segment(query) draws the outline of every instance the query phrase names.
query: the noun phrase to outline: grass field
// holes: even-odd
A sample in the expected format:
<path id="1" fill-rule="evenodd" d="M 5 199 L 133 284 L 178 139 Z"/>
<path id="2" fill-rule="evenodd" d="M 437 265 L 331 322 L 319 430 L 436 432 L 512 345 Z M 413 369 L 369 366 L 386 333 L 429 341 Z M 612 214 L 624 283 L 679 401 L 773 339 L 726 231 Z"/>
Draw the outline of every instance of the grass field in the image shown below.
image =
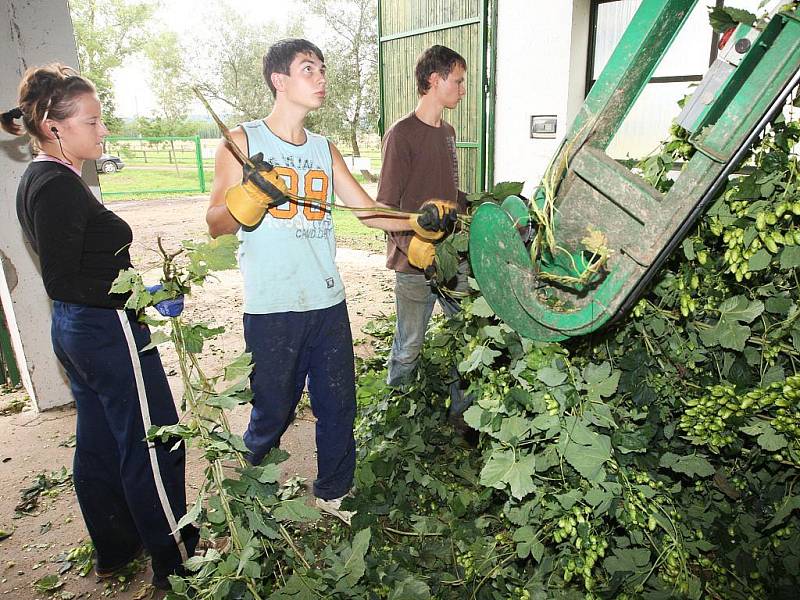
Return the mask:
<path id="1" fill-rule="evenodd" d="M 173 166 L 147 166 L 131 165 L 118 172 L 110 174 L 100 173 L 100 180 L 101 189 L 108 201 L 129 200 L 139 198 L 159 198 L 180 196 L 190 192 L 203 193 L 200 188 L 198 171 L 193 167 L 180 166 L 178 170 Z M 205 194 L 210 192 L 214 176 L 213 162 L 204 162 Z M 366 179 L 359 173 L 354 173 L 356 180 L 363 184 Z"/>
<path id="2" fill-rule="evenodd" d="M 137 167 L 133 166 L 111 174 L 100 173 L 100 183 L 103 194 L 109 201 L 127 200 L 139 197 L 157 198 L 182 195 L 192 192 L 201 193 L 197 169 L 181 167 L 177 173 L 175 167 Z M 213 179 L 213 169 L 204 170 L 206 179 L 206 191 L 210 190 Z"/>
<path id="3" fill-rule="evenodd" d="M 386 247 L 384 231 L 371 228 L 369 228 L 362 224 L 354 214 L 348 211 L 334 209 L 333 218 L 335 235 L 339 245 L 347 247 L 368 250 L 375 252 L 384 252 Z"/>
<path id="4" fill-rule="evenodd" d="M 196 194 L 201 196 L 196 172 L 185 170 L 176 175 L 174 168 L 126 169 L 113 174 L 100 174 L 100 181 L 104 197 L 107 202 L 138 199 L 144 202 L 150 199 L 186 196 Z M 383 232 L 363 225 L 359 221 L 351 212 L 334 209 L 334 227 L 338 243 L 343 246 L 379 252 L 385 251 L 385 240 Z M 214 172 L 207 173 L 205 198 L 209 195 Z M 191 191 L 167 191 L 151 192 L 155 189 L 166 190 L 177 190 L 182 189 Z M 357 179 L 362 180 L 361 175 L 356 175 Z"/>

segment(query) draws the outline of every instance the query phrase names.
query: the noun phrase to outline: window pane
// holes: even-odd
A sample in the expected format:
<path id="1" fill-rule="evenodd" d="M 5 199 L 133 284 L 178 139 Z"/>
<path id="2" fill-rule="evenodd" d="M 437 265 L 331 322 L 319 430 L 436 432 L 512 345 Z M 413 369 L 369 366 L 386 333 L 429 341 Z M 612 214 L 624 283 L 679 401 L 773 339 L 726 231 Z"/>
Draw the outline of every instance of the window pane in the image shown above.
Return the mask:
<path id="1" fill-rule="evenodd" d="M 594 71 L 592 77 L 595 81 L 599 76 L 628 25 L 643 0 L 620 0 L 618 1 L 599 4 L 597 8 L 597 19 L 596 36 L 594 52 Z"/>
<path id="2" fill-rule="evenodd" d="M 708 18 L 708 10 L 705 2 L 700 2 L 695 7 L 656 71 L 654 76 L 668 76 L 703 75 L 708 68 L 710 53 L 712 32 Z M 597 8 L 597 24 L 594 54 L 593 79 L 597 79 L 641 3 L 641 0 L 620 0 L 599 4 Z"/>
<path id="3" fill-rule="evenodd" d="M 677 102 L 695 88 L 693 84 L 685 82 L 651 83 L 646 86 L 607 149 L 607 154 L 616 159 L 633 158 L 642 158 L 652 153 L 657 149 L 660 142 L 666 140 L 672 122 L 680 112 Z"/>
<path id="4" fill-rule="evenodd" d="M 763 11 L 759 9 L 759 5 L 763 0 L 725 0 L 724 5 L 727 7 L 731 7 L 744 9 L 749 11 L 754 14 L 759 15 Z"/>
<path id="5" fill-rule="evenodd" d="M 698 3 L 688 18 L 653 75 L 659 77 L 694 75 L 702 76 L 707 71 L 710 60 L 710 55 L 713 32 L 709 22 L 707 4 L 710 3 L 706 0 Z"/>

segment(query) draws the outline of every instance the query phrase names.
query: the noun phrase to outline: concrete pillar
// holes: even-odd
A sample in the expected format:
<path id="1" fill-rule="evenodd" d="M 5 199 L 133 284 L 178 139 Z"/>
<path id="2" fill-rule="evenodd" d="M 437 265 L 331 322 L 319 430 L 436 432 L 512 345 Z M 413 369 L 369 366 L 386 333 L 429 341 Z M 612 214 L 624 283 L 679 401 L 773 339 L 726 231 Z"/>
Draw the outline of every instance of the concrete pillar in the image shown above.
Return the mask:
<path id="1" fill-rule="evenodd" d="M 44 410 L 73 402 L 67 381 L 54 355 L 49 335 L 51 307 L 41 280 L 38 261 L 24 240 L 16 215 L 16 191 L 19 180 L 31 158 L 26 137 L 13 137 L 0 131 L 0 223 L 0 254 L 4 275 L 0 280 L 0 298 L 11 332 L 14 349 L 25 387 L 36 409 Z M 0 0 L 0 108 L 4 111 L 16 106 L 18 84 L 24 71 L 29 67 L 56 61 L 78 68 L 78 63 L 71 18 L 66 0 L 31 1 L 27 0 Z M 84 171 L 84 177 L 93 189 L 99 191 L 97 176 L 89 164 L 90 169 Z"/>

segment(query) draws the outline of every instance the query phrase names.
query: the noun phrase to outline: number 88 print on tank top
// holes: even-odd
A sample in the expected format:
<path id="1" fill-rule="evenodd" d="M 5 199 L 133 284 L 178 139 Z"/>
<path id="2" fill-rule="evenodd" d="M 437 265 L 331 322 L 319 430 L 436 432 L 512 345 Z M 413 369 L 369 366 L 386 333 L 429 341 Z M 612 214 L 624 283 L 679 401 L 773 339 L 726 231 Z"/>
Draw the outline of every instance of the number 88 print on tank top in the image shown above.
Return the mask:
<path id="1" fill-rule="evenodd" d="M 335 265 L 335 241 L 332 218 L 329 208 L 332 204 L 332 161 L 328 141 L 325 137 L 306 131 L 306 142 L 300 146 L 288 143 L 271 132 L 262 120 L 242 124 L 247 137 L 249 156 L 262 151 L 265 160 L 271 163 L 284 181 L 290 193 L 313 201 L 314 206 L 301 206 L 293 201 L 272 209 L 257 227 L 240 229 L 241 246 L 239 254 L 240 266 L 244 279 L 244 313 L 267 314 L 290 311 L 297 312 L 327 308 L 336 305 L 345 299 L 344 287 Z"/>

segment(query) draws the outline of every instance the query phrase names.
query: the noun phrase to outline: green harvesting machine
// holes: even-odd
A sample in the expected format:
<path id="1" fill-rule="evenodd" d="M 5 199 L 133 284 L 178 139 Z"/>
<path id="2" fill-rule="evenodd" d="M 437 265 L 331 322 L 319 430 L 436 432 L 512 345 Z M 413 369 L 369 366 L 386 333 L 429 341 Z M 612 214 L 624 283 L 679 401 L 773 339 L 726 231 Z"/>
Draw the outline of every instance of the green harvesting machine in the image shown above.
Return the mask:
<path id="1" fill-rule="evenodd" d="M 779 114 L 800 77 L 800 10 L 777 12 L 763 29 L 739 24 L 689 100 L 676 120 L 688 133 L 696 150 L 666 194 L 662 193 L 604 152 L 698 0 L 644 0 L 568 131 L 532 201 L 532 210 L 518 197 L 509 197 L 500 205 L 488 201 L 477 208 L 471 222 L 469 247 L 473 274 L 494 313 L 521 334 L 534 340 L 556 341 L 591 333 L 614 320 L 632 307 L 664 261 L 683 238 L 772 119 Z M 518 233 L 531 217 L 539 232 L 532 250 Z"/>

